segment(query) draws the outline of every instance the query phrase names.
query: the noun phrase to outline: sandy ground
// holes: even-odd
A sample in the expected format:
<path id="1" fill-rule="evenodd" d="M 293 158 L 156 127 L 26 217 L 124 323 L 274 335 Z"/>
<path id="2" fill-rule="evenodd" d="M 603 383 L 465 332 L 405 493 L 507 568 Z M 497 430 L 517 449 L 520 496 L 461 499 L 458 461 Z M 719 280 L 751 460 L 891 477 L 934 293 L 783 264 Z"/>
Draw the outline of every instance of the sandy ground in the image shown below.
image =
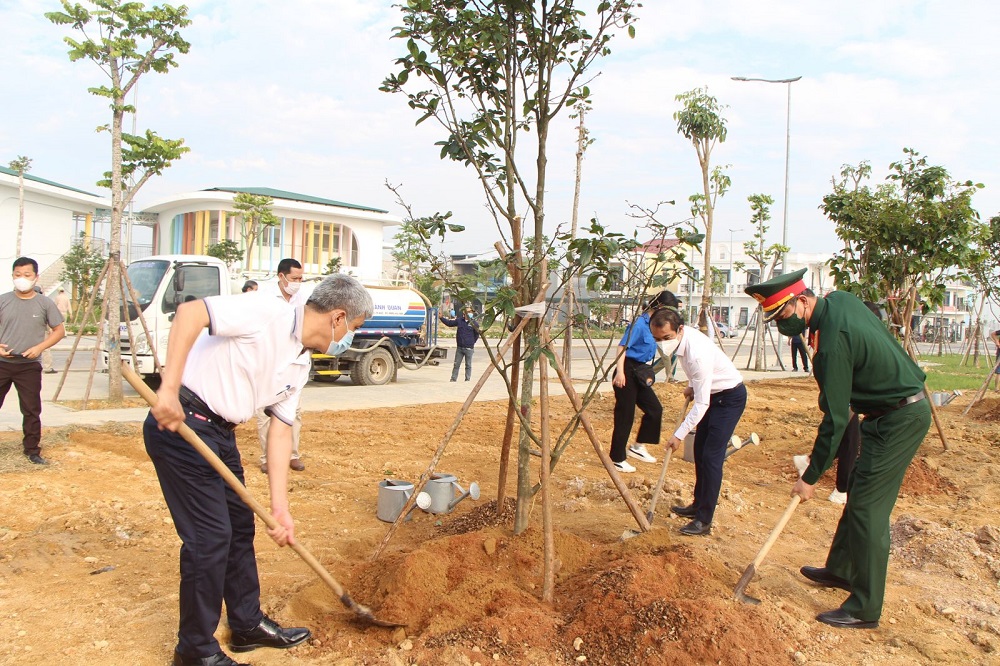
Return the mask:
<path id="1" fill-rule="evenodd" d="M 1000 660 L 1000 532 L 997 448 L 1000 441 L 1000 400 L 991 396 L 963 418 L 966 395 L 940 410 L 952 451 L 944 452 L 933 428 L 909 472 L 893 516 L 892 551 L 883 624 L 875 631 L 840 631 L 813 621 L 816 613 L 839 606 L 844 592 L 812 586 L 797 573 L 800 565 L 822 565 L 841 508 L 825 500 L 832 487 L 832 472 L 820 482 L 817 498 L 799 508 L 747 590 L 764 602 L 755 607 L 733 600 L 731 590 L 786 507 L 795 473 L 790 456 L 808 452 L 817 419 L 815 383 L 808 378 L 749 383 L 750 402 L 737 434 L 759 433 L 764 442 L 729 459 L 712 536 L 692 539 L 676 533 L 684 521 L 669 514 L 670 504 L 690 502 L 694 466 L 675 457 L 651 532 L 623 541 L 620 537 L 635 524 L 582 431 L 576 435 L 552 474 L 558 569 L 554 604 L 542 604 L 541 509 L 535 503 L 528 532 L 514 537 L 509 519 L 494 520 L 499 451 L 506 405 L 498 402 L 475 403 L 448 448 L 438 470 L 483 487 L 480 501 L 465 500 L 446 516 L 415 512 L 375 563 L 369 558 L 389 526 L 376 518 L 377 484 L 384 478 L 417 480 L 458 412 L 458 403 L 307 415 L 301 441 L 307 470 L 292 476 L 291 495 L 299 538 L 352 594 L 380 617 L 408 625 L 396 630 L 360 626 L 293 551 L 277 548 L 261 529 L 256 540 L 265 611 L 283 623 L 310 626 L 314 640 L 290 651 L 260 650 L 244 657 L 254 664 L 872 664 L 993 664 Z M 97 428 L 66 427 L 44 433 L 48 468 L 33 467 L 22 459 L 17 432 L 0 436 L 0 627 L 0 664 L 167 664 L 176 640 L 178 543 L 136 423 Z M 256 468 L 257 445 L 251 426 L 238 431 L 250 491 L 266 501 L 266 479 Z M 639 472 L 624 477 L 644 511 L 661 466 L 638 463 Z M 595 400 L 589 411 L 602 442 L 610 440 L 612 397 Z M 670 425 L 682 403 L 679 384 L 657 385 Z M 552 398 L 556 433 L 570 414 L 565 398 Z M 229 634 L 224 619 L 218 634 L 223 644 Z"/>

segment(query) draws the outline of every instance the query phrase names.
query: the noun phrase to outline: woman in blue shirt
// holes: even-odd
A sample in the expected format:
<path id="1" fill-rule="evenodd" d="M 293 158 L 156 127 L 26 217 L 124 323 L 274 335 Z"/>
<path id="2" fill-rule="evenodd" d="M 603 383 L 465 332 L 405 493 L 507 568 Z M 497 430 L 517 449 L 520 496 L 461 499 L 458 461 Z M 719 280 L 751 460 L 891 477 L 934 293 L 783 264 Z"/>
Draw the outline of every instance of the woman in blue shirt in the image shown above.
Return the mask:
<path id="1" fill-rule="evenodd" d="M 615 395 L 614 424 L 610 456 L 617 470 L 626 473 L 634 472 L 636 468 L 626 460 L 626 455 L 644 462 L 655 463 L 657 459 L 646 450 L 646 444 L 659 444 L 662 418 L 662 406 L 651 385 L 636 381 L 635 370 L 638 366 L 648 365 L 656 358 L 657 342 L 650 330 L 650 315 L 658 309 L 666 307 L 676 309 L 679 301 L 671 291 L 661 291 L 626 330 L 619 346 L 616 370 L 612 383 Z M 626 448 L 634 420 L 636 406 L 643 412 L 635 444 Z"/>

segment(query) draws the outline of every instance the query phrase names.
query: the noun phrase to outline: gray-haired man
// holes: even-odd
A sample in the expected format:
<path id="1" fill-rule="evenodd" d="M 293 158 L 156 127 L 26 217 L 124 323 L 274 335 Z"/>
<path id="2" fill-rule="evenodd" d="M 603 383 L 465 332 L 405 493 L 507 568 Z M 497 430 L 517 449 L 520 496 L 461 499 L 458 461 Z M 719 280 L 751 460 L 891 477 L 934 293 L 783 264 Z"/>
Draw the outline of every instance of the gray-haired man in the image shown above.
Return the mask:
<path id="1" fill-rule="evenodd" d="M 164 369 L 158 403 L 144 423 L 144 439 L 182 545 L 180 557 L 180 623 L 174 666 L 232 666 L 236 663 L 225 654 L 214 637 L 224 600 L 232 636 L 228 647 L 238 653 L 261 647 L 289 648 L 309 639 L 308 628 L 283 628 L 261 613 L 260 592 L 253 542 L 255 529 L 253 513 L 197 452 L 175 432 L 182 422 L 191 427 L 241 481 L 245 478 L 234 434 L 235 425 L 250 420 L 257 408 L 265 408 L 272 417 L 267 444 L 269 460 L 277 462 L 268 469 L 272 514 L 280 526 L 267 532 L 281 547 L 294 541 L 294 525 L 288 509 L 287 481 L 291 448 L 291 431 L 300 393 L 308 379 L 311 350 L 327 351 L 372 315 L 374 307 L 367 290 L 351 276 L 331 275 L 316 287 L 306 303 L 295 306 L 262 293 L 212 297 L 183 304 L 178 308 L 168 343 L 171 362 Z M 200 335 L 207 326 L 210 335 Z"/>

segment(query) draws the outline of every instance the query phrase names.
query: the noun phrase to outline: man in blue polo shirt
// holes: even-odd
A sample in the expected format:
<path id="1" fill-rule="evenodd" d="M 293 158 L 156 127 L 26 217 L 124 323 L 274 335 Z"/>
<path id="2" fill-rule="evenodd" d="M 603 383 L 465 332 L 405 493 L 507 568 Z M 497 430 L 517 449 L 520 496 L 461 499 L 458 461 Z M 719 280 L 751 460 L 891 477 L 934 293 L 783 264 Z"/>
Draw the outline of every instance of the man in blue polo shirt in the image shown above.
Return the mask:
<path id="1" fill-rule="evenodd" d="M 450 327 L 456 327 L 456 342 L 457 346 L 451 379 L 452 383 L 456 381 L 463 358 L 465 363 L 465 381 L 470 381 L 472 372 L 472 361 L 475 343 L 479 336 L 479 329 L 473 318 L 474 312 L 472 306 L 466 305 L 463 309 L 461 315 L 452 319 L 439 317 L 441 322 Z"/>

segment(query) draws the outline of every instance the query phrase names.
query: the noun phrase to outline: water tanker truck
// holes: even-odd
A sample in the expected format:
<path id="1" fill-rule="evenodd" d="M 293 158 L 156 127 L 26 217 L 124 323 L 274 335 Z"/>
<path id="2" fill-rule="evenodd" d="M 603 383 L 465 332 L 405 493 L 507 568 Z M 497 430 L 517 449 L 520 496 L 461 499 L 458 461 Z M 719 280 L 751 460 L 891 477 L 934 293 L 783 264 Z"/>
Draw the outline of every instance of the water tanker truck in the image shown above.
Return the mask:
<path id="1" fill-rule="evenodd" d="M 102 366 L 108 368 L 108 344 L 120 344 L 122 360 L 130 364 L 148 381 L 155 383 L 158 379 L 152 351 L 154 347 L 162 367 L 169 362 L 167 343 L 172 322 L 178 306 L 183 302 L 223 294 L 239 294 L 244 278 L 231 275 L 225 263 L 213 257 L 196 255 L 158 255 L 131 262 L 127 269 L 129 280 L 135 292 L 134 301 L 123 283 L 126 304 L 117 336 L 110 336 L 102 346 Z M 311 378 L 320 381 L 334 381 L 347 374 L 355 385 L 381 385 L 395 380 L 399 368 L 415 370 L 427 365 L 435 365 L 446 356 L 447 350 L 437 346 L 438 322 L 437 311 L 422 293 L 406 287 L 366 285 L 375 305 L 374 314 L 357 331 L 351 348 L 338 357 L 314 353 Z M 148 339 L 138 315 L 141 310 L 149 335 Z M 264 284 L 260 287 L 277 289 L 277 285 Z"/>

